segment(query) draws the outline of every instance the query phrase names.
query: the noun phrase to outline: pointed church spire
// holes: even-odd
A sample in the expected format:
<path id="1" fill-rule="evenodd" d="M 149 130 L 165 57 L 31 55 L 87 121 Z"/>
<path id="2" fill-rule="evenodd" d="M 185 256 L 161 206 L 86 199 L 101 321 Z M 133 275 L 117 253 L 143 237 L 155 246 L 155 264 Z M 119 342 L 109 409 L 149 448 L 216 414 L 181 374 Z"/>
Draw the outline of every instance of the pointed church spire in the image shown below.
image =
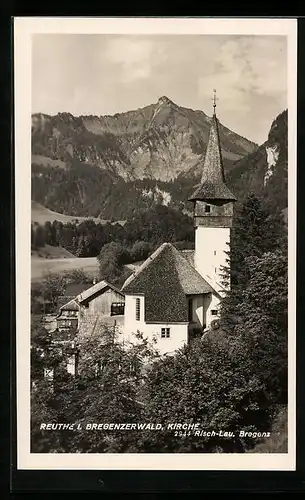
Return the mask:
<path id="1" fill-rule="evenodd" d="M 216 101 L 218 98 L 216 96 L 216 89 L 213 89 L 213 106 L 214 110 L 213 111 L 213 115 L 216 115 Z"/>
<path id="2" fill-rule="evenodd" d="M 205 156 L 202 173 L 201 183 L 188 201 L 191 201 L 209 199 L 235 200 L 235 198 L 228 188 L 225 183 L 225 178 L 223 164 L 221 149 L 218 121 L 216 114 L 216 91 L 214 88 L 213 103 L 213 115 L 211 120 L 211 124 L 208 143 Z"/>
<path id="3" fill-rule="evenodd" d="M 225 179 L 223 165 L 222 155 L 221 151 L 219 131 L 218 122 L 216 114 L 216 90 L 214 90 L 213 103 L 213 114 L 209 137 L 204 163 L 201 181 L 203 183 L 206 181 L 217 183 L 225 183 Z"/>

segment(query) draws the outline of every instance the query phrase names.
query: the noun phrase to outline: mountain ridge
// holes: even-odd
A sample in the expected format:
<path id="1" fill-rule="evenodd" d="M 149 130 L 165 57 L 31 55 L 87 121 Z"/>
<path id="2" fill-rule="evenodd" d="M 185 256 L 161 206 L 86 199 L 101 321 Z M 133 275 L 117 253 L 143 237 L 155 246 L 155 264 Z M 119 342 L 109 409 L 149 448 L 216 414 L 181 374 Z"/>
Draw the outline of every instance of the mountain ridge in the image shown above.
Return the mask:
<path id="1" fill-rule="evenodd" d="M 211 118 L 202 111 L 179 106 L 167 97 L 162 95 L 156 103 L 131 111 L 102 116 L 92 115 L 81 115 L 77 117 L 65 112 L 56 115 L 32 114 L 32 153 L 39 156 L 44 152 L 46 157 L 67 162 L 73 158 L 113 171 L 127 181 L 148 178 L 164 181 L 174 180 L 179 174 L 197 166 L 203 158 L 208 138 Z M 220 130 L 223 136 L 222 145 L 224 160 L 235 161 L 256 149 L 257 145 L 237 134 L 220 124 Z"/>
<path id="2" fill-rule="evenodd" d="M 282 210 L 286 209 L 288 204 L 288 111 L 286 109 L 275 118 L 272 123 L 266 141 L 253 152 L 233 164 L 228 176 L 228 183 L 234 185 L 235 195 L 243 197 L 246 190 L 259 196 L 263 196 Z"/>
<path id="3" fill-rule="evenodd" d="M 51 116 L 37 113 L 32 115 L 32 199 L 53 211 L 72 216 L 98 217 L 104 219 L 125 220 L 141 210 L 147 210 L 161 204 L 191 212 L 192 207 L 186 201 L 200 178 L 209 134 L 211 118 L 202 111 L 178 106 L 166 96 L 161 96 L 157 102 L 136 110 L 99 117 L 91 115 L 76 117 L 66 112 Z M 267 196 L 284 209 L 287 205 L 287 109 L 273 121 L 268 138 L 263 145 L 257 145 L 219 124 L 225 174 L 228 186 L 240 201 L 250 190 L 259 195 Z"/>

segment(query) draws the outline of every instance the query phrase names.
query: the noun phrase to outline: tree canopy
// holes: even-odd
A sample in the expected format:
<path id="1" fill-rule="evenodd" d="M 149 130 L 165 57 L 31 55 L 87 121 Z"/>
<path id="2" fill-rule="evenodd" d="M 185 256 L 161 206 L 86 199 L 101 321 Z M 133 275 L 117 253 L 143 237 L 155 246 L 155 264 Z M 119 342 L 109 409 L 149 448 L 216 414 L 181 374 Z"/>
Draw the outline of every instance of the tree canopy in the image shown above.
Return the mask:
<path id="1" fill-rule="evenodd" d="M 44 389 L 45 381 L 38 380 L 43 362 L 54 367 L 63 362 L 48 346 L 48 336 L 39 328 L 34 326 L 36 350 L 33 354 L 33 373 L 42 388 L 32 391 L 32 447 L 33 451 L 82 452 L 108 452 L 231 453 L 251 451 L 263 443 L 261 435 L 276 428 L 279 411 L 287 405 L 287 287 L 288 276 L 286 230 L 278 213 L 272 213 L 261 199 L 250 196 L 236 216 L 232 237 L 231 257 L 232 288 L 222 303 L 219 327 L 210 330 L 200 339 L 195 339 L 171 356 L 159 356 L 154 347 L 140 334 L 137 344 L 123 344 L 118 330 L 104 326 L 90 338 L 78 338 L 75 348 L 78 358 L 78 372 L 76 378 L 60 375 L 56 390 Z M 131 250 L 115 242 L 104 244 L 99 257 L 101 276 L 118 279 L 122 267 L 130 258 Z M 88 431 L 85 427 L 88 422 L 106 423 L 111 422 L 134 423 L 153 422 L 162 426 L 162 430 L 102 431 Z M 80 425 L 79 431 L 49 433 L 38 428 L 43 418 L 47 421 L 60 422 L 73 422 Z M 194 432 L 178 432 L 167 425 L 178 422 L 190 424 L 198 423 L 203 433 L 197 436 Z M 138 256 L 143 255 L 152 248 L 136 238 L 132 251 Z M 47 343 L 44 347 L 48 354 L 43 361 L 37 350 L 38 338 Z M 282 430 L 286 416 L 283 412 L 280 426 Z M 288 443 L 283 438 L 281 449 Z"/>
<path id="2" fill-rule="evenodd" d="M 188 245 L 194 241 L 193 221 L 189 216 L 174 208 L 157 205 L 150 210 L 140 210 L 128 219 L 124 226 L 118 223 L 112 225 L 110 222 L 97 224 L 92 219 L 78 223 L 47 222 L 43 225 L 33 223 L 31 227 L 31 242 L 33 250 L 48 245 L 62 247 L 78 257 L 91 257 L 98 256 L 104 245 L 114 242 L 128 248 L 134 247 L 132 251 L 133 259 L 137 260 L 147 253 L 147 247 L 155 247 L 166 241 Z"/>

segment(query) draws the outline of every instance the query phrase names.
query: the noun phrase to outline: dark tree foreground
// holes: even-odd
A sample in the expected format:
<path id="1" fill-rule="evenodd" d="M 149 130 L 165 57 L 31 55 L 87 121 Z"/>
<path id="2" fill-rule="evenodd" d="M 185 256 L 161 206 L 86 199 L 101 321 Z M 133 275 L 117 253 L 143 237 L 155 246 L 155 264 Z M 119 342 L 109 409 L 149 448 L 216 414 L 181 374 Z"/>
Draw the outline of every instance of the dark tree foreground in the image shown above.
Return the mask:
<path id="1" fill-rule="evenodd" d="M 106 325 L 92 337 L 79 339 L 75 348 L 78 354 L 78 374 L 75 378 L 61 370 L 66 356 L 51 349 L 52 339 L 37 325 L 33 325 L 32 338 L 32 452 L 80 452 L 194 453 L 279 452 L 287 451 L 287 253 L 286 228 L 280 214 L 270 210 L 265 202 L 251 195 L 236 214 L 232 233 L 231 260 L 232 282 L 231 291 L 223 301 L 220 321 L 215 323 L 202 339 L 195 340 L 172 356 L 160 357 L 139 332 L 138 345 L 122 344 L 119 333 Z M 128 256 L 122 247 L 113 243 L 105 246 L 100 255 L 101 268 L 117 277 L 118 269 Z M 158 430 L 86 430 L 86 426 L 93 423 L 159 424 L 162 428 Z M 74 423 L 74 429 L 49 431 L 40 429 L 40 423 Z M 201 433 L 171 428 L 174 423 L 199 424 Z M 54 370 L 54 380 L 49 382 L 41 376 L 43 368 L 52 366 Z M 146 246 L 138 243 L 134 250 L 143 256 L 147 250 Z M 228 270 L 224 270 L 224 279 L 228 279 Z"/>

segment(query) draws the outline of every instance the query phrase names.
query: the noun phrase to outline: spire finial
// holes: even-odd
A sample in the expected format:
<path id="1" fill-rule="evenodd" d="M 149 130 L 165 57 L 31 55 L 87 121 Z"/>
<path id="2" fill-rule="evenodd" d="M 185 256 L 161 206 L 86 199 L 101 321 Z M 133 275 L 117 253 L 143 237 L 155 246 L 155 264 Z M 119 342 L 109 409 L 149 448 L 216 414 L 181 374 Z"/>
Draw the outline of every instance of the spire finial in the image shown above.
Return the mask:
<path id="1" fill-rule="evenodd" d="M 216 102 L 218 99 L 216 96 L 216 89 L 213 89 L 213 106 L 214 110 L 213 113 L 215 116 L 216 112 Z"/>

